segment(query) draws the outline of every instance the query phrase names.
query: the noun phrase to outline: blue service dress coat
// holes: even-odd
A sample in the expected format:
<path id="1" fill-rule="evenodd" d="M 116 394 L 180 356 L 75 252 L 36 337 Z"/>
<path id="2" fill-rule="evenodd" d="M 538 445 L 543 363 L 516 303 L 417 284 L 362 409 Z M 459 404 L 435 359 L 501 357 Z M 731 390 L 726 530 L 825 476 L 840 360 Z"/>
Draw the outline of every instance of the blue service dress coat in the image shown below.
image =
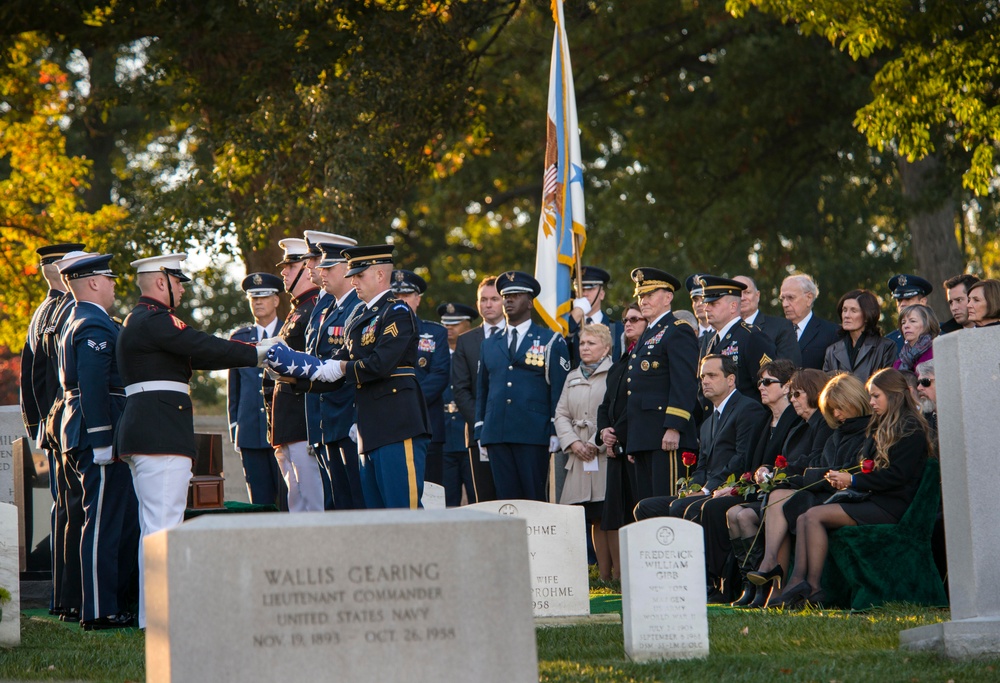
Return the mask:
<path id="1" fill-rule="evenodd" d="M 508 335 L 495 334 L 482 343 L 476 395 L 477 399 L 475 437 L 484 446 L 497 443 L 516 444 L 548 445 L 550 437 L 555 435 L 554 415 L 570 366 L 567 346 L 563 337 L 532 322 L 513 357 L 510 353 Z"/>
<path id="2" fill-rule="evenodd" d="M 231 440 L 237 449 L 270 449 L 267 434 L 267 420 L 262 392 L 264 374 L 262 369 L 254 367 L 245 367 L 229 369 L 227 384 L 227 410 Z M 256 324 L 238 328 L 231 336 L 231 340 L 251 344 L 259 342 Z M 276 335 L 280 332 L 281 322 L 275 328 Z"/>
<path id="3" fill-rule="evenodd" d="M 455 401 L 453 391 L 450 385 L 443 392 L 444 414 L 444 442 L 443 451 L 447 453 L 453 453 L 457 452 L 466 453 L 466 423 Z"/>
<path id="4" fill-rule="evenodd" d="M 449 349 L 446 328 L 438 322 L 426 321 L 417 318 L 419 334 L 417 350 L 416 376 L 426 401 L 432 428 L 431 443 L 443 443 L 445 439 L 445 419 L 443 393 L 450 385 L 451 365 L 451 354 Z"/>

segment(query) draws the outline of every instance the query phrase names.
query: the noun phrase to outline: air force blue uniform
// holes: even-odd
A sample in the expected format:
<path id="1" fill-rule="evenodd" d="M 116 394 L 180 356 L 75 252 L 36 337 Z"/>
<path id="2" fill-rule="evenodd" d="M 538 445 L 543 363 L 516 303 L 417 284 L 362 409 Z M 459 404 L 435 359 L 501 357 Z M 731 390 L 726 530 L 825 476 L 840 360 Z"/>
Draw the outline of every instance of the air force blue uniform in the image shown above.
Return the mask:
<path id="1" fill-rule="evenodd" d="M 431 427 L 431 437 L 428 449 L 426 479 L 439 484 L 443 483 L 442 473 L 445 432 L 444 392 L 450 386 L 451 362 L 446 329 L 439 323 L 416 318 L 419 332 L 417 351 L 416 377 L 426 400 Z"/>
<path id="2" fill-rule="evenodd" d="M 519 499 L 544 500 L 550 437 L 555 435 L 553 416 L 570 367 L 568 350 L 564 339 L 550 330 L 532 323 L 512 355 L 509 348 L 511 327 L 505 335 L 495 335 L 483 341 L 477 390 L 476 437 L 488 451 L 498 499 Z"/>
<path id="3" fill-rule="evenodd" d="M 136 499 L 128 466 L 119 460 L 103 465 L 94 462 L 94 449 L 110 447 L 124 406 L 125 396 L 115 357 L 115 347 L 120 328 L 100 306 L 82 301 L 76 305 L 68 321 L 60 346 L 60 377 L 65 399 L 60 428 L 60 441 L 69 469 L 82 482 L 84 519 L 81 544 L 82 594 L 81 621 L 85 623 L 119 614 L 125 611 L 129 580 L 136 562 L 139 535 Z"/>

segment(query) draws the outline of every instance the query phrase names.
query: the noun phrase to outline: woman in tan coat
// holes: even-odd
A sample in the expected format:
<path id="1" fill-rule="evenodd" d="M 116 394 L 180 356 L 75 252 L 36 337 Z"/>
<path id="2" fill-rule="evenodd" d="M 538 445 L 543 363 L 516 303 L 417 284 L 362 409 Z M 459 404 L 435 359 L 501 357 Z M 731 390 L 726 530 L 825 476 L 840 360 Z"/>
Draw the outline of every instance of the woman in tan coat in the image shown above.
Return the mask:
<path id="1" fill-rule="evenodd" d="M 617 532 L 602 531 L 600 524 L 606 487 L 607 455 L 594 444 L 598 409 L 605 395 L 607 373 L 612 364 L 610 356 L 612 342 L 609 329 L 603 324 L 584 325 L 579 335 L 580 366 L 568 374 L 555 414 L 555 428 L 561 447 L 567 455 L 566 476 L 559 502 L 563 504 L 580 504 L 584 506 L 587 521 L 590 526 L 601 581 L 607 581 L 620 576 L 618 554 Z"/>

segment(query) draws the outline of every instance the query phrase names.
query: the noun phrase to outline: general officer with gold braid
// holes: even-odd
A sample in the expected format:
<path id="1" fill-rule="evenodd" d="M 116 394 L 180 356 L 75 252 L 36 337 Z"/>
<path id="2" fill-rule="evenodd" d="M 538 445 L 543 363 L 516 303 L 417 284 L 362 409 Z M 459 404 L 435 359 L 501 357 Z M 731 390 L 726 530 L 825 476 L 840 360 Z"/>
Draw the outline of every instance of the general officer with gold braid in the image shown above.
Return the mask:
<path id="1" fill-rule="evenodd" d="M 666 272 L 655 268 L 642 267 L 634 269 L 631 274 L 642 315 L 647 321 L 647 328 L 630 355 L 627 373 L 627 435 L 628 453 L 635 459 L 633 490 L 638 500 L 656 495 L 671 495 L 682 467 L 680 457 L 682 450 L 697 450 L 697 437 L 692 415 L 697 399 L 697 380 L 698 344 L 695 332 L 691 325 L 675 317 L 670 309 L 674 293 L 681 285 L 678 279 Z"/>
<path id="2" fill-rule="evenodd" d="M 267 364 L 283 376 L 331 383 L 331 389 L 346 381 L 355 383 L 356 391 L 358 447 L 361 459 L 361 477 L 366 507 L 371 508 L 419 508 L 423 487 L 426 451 L 431 431 L 425 401 L 414 371 L 417 358 L 418 330 L 415 316 L 407 304 L 395 298 L 390 291 L 393 256 L 392 245 L 357 246 L 341 252 L 348 262 L 347 275 L 365 306 L 358 306 L 346 324 L 347 343 L 329 360 L 323 361 L 280 344 L 269 349 Z"/>

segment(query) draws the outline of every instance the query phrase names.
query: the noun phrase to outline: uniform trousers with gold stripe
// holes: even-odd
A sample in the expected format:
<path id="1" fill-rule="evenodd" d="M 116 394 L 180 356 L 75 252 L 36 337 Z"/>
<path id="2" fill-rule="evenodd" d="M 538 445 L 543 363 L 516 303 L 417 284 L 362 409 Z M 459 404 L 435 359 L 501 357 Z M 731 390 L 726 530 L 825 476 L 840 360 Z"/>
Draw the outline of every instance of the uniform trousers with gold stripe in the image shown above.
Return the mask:
<path id="1" fill-rule="evenodd" d="M 629 470 L 630 475 L 634 477 L 632 483 L 636 501 L 656 496 L 669 496 L 676 493 L 676 482 L 679 477 L 684 475 L 685 469 L 681 461 L 681 450 L 674 450 L 668 452 L 659 449 L 650 451 L 640 451 L 631 454 L 635 461 L 635 467 Z"/>
<path id="2" fill-rule="evenodd" d="M 406 508 L 415 509 L 420 507 L 426 466 L 426 452 L 430 440 L 427 435 L 385 445 L 362 454 L 360 458 L 361 484 L 366 506 L 370 509 L 385 508 Z"/>

